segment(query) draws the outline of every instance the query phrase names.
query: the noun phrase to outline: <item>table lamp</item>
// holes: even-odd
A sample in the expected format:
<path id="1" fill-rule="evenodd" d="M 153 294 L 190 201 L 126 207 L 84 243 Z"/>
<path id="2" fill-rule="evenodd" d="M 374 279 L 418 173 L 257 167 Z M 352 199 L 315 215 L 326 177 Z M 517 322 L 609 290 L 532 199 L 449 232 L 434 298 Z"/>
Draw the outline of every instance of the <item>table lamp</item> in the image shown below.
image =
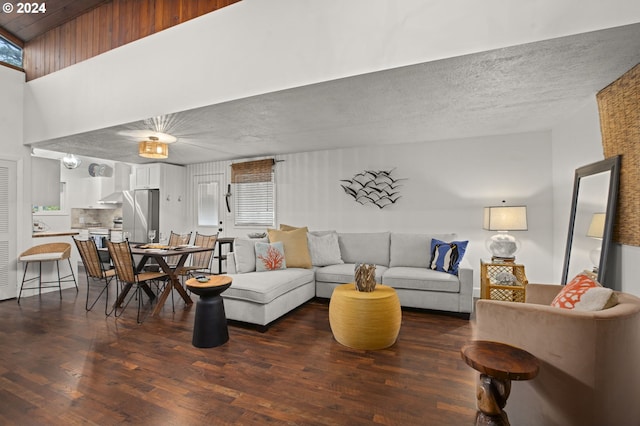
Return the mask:
<path id="1" fill-rule="evenodd" d="M 606 215 L 605 213 L 594 213 L 591 220 L 586 236 L 592 238 L 600 240 L 603 238 Z M 593 272 L 597 272 L 600 263 L 601 251 L 601 244 L 597 247 L 590 251 L 589 257 L 593 265 Z"/>
<path id="2" fill-rule="evenodd" d="M 524 231 L 528 230 L 527 223 L 526 206 L 492 206 L 484 208 L 483 230 L 498 231 L 498 233 L 492 236 L 487 240 L 486 245 L 492 256 L 492 261 L 506 261 L 511 262 L 515 261 L 515 254 L 520 247 L 520 242 L 513 236 L 507 233 L 510 231 Z"/>

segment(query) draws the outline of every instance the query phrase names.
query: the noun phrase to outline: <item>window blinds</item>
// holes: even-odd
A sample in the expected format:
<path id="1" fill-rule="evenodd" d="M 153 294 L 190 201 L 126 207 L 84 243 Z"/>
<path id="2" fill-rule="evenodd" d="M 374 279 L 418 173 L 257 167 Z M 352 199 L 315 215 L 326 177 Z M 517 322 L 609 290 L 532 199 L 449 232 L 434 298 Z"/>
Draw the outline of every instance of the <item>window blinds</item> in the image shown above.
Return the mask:
<path id="1" fill-rule="evenodd" d="M 235 215 L 235 225 L 260 227 L 265 226 L 274 226 L 275 212 L 273 172 L 274 158 L 254 161 L 232 164 L 231 182 L 234 183 Z"/>
<path id="2" fill-rule="evenodd" d="M 267 182 L 272 180 L 273 166 L 275 163 L 274 159 L 263 159 L 265 160 L 249 161 L 250 162 L 236 163 L 231 165 L 232 170 L 231 181 L 233 183 L 244 183 Z"/>

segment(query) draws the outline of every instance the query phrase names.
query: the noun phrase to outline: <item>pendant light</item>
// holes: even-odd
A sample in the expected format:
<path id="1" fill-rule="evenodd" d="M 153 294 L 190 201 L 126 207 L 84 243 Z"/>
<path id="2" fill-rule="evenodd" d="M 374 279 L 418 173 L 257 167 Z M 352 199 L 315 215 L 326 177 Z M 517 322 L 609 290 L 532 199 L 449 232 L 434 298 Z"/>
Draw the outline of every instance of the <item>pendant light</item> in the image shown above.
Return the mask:
<path id="1" fill-rule="evenodd" d="M 65 168 L 70 169 L 74 169 L 78 167 L 81 163 L 81 160 L 74 155 L 72 154 L 66 154 L 61 160 L 61 161 Z"/>
<path id="2" fill-rule="evenodd" d="M 168 158 L 168 143 L 160 142 L 158 137 L 154 136 L 149 136 L 149 140 L 141 141 L 139 144 L 139 154 L 141 157 L 155 159 L 164 159 Z"/>

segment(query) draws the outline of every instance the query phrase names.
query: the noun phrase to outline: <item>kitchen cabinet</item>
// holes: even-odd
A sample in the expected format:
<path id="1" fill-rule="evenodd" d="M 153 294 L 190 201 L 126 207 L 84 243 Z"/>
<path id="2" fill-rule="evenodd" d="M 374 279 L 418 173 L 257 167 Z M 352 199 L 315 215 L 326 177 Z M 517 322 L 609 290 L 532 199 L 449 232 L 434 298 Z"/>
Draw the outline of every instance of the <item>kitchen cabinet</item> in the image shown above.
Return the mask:
<path id="1" fill-rule="evenodd" d="M 135 167 L 133 175 L 133 189 L 160 189 L 161 183 L 161 179 L 163 172 L 174 166 L 164 164 L 156 163 L 154 164 L 141 165 Z"/>

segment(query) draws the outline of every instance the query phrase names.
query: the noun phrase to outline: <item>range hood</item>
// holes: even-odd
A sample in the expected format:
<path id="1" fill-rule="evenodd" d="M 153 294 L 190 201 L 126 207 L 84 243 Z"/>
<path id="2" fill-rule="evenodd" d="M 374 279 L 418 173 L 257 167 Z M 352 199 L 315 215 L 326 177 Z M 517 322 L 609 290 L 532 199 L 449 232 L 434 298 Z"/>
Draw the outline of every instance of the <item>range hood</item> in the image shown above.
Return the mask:
<path id="1" fill-rule="evenodd" d="M 122 191 L 116 191 L 99 200 L 98 199 L 98 203 L 103 204 L 121 204 L 123 200 L 123 198 Z"/>
<path id="2" fill-rule="evenodd" d="M 114 166 L 114 192 L 99 200 L 98 203 L 103 204 L 121 204 L 123 201 L 123 191 L 128 190 L 129 186 L 130 166 L 122 163 L 116 163 Z"/>

